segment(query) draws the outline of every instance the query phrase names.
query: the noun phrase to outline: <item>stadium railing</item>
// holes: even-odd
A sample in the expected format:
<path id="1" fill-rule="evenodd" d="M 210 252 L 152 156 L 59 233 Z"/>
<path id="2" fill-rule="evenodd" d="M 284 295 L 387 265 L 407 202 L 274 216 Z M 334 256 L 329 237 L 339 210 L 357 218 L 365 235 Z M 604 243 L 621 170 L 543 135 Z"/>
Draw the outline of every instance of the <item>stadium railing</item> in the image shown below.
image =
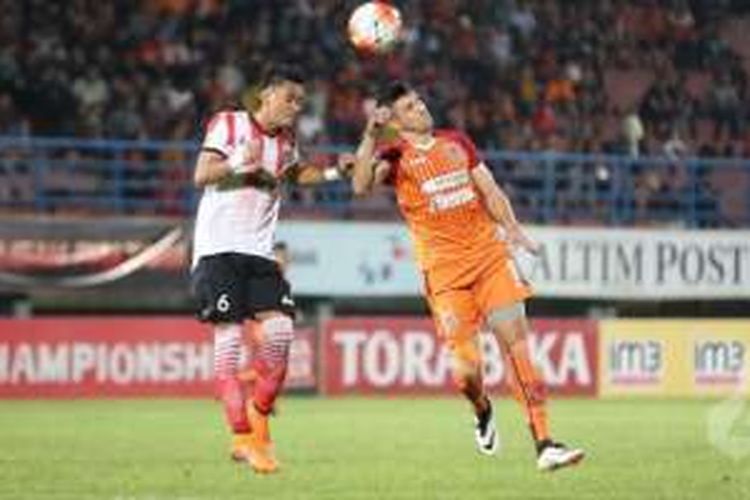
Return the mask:
<path id="1" fill-rule="evenodd" d="M 647 157 L 604 155 L 487 151 L 483 154 L 497 179 L 509 194 L 521 219 L 527 222 L 588 225 L 673 225 L 679 227 L 746 227 L 750 225 L 750 160 Z M 193 213 L 199 196 L 190 181 L 197 145 L 192 142 L 89 140 L 62 138 L 0 137 L 0 206 L 4 212 L 99 214 L 141 214 L 183 217 Z M 288 187 L 286 210 L 290 215 L 320 218 L 390 218 L 395 216 L 393 193 L 385 189 L 367 201 L 354 201 L 348 184 L 341 182 L 312 188 Z M 343 146 L 324 146 L 311 151 L 318 159 L 331 161 L 337 152 L 349 149 Z"/>

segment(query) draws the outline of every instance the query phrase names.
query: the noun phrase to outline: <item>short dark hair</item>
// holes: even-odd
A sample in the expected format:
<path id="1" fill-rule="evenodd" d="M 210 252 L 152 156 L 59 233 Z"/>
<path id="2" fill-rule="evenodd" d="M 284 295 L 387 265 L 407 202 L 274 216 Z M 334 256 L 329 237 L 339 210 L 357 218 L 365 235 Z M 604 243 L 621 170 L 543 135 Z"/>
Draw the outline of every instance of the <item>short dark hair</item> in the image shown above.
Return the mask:
<path id="1" fill-rule="evenodd" d="M 292 82 L 297 84 L 304 85 L 306 79 L 303 71 L 299 66 L 291 64 L 280 64 L 268 68 L 264 74 L 261 83 L 261 88 L 265 88 L 285 82 Z"/>
<path id="2" fill-rule="evenodd" d="M 395 81 L 386 86 L 380 93 L 377 98 L 377 104 L 380 106 L 392 106 L 397 100 L 413 91 L 413 88 L 408 83 L 401 81 Z"/>

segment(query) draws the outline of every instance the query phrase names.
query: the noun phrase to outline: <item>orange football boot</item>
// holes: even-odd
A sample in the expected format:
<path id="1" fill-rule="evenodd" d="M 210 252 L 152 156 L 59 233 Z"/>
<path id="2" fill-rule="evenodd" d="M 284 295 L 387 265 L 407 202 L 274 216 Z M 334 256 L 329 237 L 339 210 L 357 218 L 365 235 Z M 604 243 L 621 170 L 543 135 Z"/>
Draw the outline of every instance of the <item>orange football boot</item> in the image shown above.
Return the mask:
<path id="1" fill-rule="evenodd" d="M 233 434 L 231 443 L 230 452 L 231 459 L 236 462 L 244 462 L 248 460 L 249 451 L 251 443 L 251 433 L 244 433 L 242 434 Z"/>
<path id="2" fill-rule="evenodd" d="M 265 474 L 276 473 L 279 469 L 280 465 L 275 455 L 274 445 L 271 440 L 269 427 L 268 416 L 264 415 L 257 411 L 254 406 L 250 405 L 248 409 L 248 416 L 252 432 L 250 436 L 249 449 L 247 460 L 250 465 L 255 472 Z"/>

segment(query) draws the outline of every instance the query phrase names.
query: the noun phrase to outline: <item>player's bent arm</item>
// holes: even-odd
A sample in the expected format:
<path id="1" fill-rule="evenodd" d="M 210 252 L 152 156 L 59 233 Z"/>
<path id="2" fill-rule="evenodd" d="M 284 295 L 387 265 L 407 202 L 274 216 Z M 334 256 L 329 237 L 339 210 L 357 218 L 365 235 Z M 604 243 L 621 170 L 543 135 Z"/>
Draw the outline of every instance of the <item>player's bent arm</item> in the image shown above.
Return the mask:
<path id="1" fill-rule="evenodd" d="M 470 172 L 473 179 L 482 196 L 485 206 L 493 219 L 504 228 L 507 240 L 512 246 L 524 248 L 535 255 L 541 247 L 535 241 L 528 237 L 518 222 L 509 199 L 502 189 L 498 186 L 486 164 L 481 163 Z"/>
<path id="2" fill-rule="evenodd" d="M 194 185 L 198 188 L 217 183 L 232 173 L 232 169 L 228 163 L 226 157 L 215 151 L 203 150 L 199 153 L 193 178 Z"/>
<path id="3" fill-rule="evenodd" d="M 375 153 L 376 142 L 374 134 L 366 132 L 356 152 L 352 176 L 352 188 L 356 196 L 364 196 L 370 194 L 374 186 L 384 183 L 390 174 L 391 168 L 390 162 L 383 160 L 377 160 Z"/>
<path id="4" fill-rule="evenodd" d="M 356 196 L 362 196 L 368 194 L 372 188 L 374 177 L 375 152 L 376 142 L 373 134 L 366 131 L 355 153 L 355 160 L 352 175 L 352 188 Z"/>
<path id="5" fill-rule="evenodd" d="M 471 172 L 472 177 L 483 198 L 484 204 L 493 219 L 507 229 L 512 229 L 517 228 L 519 224 L 516 218 L 510 201 L 507 196 L 497 183 L 488 167 L 482 162 L 475 168 Z"/>
<path id="6" fill-rule="evenodd" d="M 365 196 L 370 194 L 374 187 L 385 183 L 389 176 L 392 168 L 390 163 L 384 160 L 378 161 L 373 160 L 373 162 L 369 168 L 370 171 L 365 180 L 360 179 L 360 184 L 356 184 L 354 176 L 352 176 L 352 187 L 355 195 L 360 196 Z"/>
<path id="7" fill-rule="evenodd" d="M 374 168 L 374 176 L 372 185 L 373 187 L 379 185 L 384 184 L 391 174 L 392 165 L 389 161 L 381 160 Z"/>
<path id="8" fill-rule="evenodd" d="M 341 180 L 346 177 L 346 165 L 321 167 L 313 164 L 299 164 L 289 168 L 286 180 L 301 185 L 315 185 L 327 182 L 333 182 Z"/>

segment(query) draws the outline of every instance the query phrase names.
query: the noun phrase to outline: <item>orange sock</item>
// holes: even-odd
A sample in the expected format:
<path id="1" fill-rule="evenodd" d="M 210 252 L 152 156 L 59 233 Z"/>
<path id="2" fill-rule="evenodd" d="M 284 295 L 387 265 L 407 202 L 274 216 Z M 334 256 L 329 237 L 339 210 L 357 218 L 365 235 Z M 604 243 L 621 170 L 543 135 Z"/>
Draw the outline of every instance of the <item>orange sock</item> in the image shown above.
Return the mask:
<path id="1" fill-rule="evenodd" d="M 474 376 L 454 377 L 454 383 L 460 391 L 471 404 L 475 414 L 479 416 L 488 410 L 489 401 L 484 388 L 483 380 L 481 374 L 475 374 Z"/>
<path id="2" fill-rule="evenodd" d="M 504 346 L 510 385 L 517 401 L 523 406 L 533 438 L 537 443 L 549 438 L 548 422 L 546 408 L 546 388 L 537 371 L 529 359 L 528 348 L 524 339 Z"/>

